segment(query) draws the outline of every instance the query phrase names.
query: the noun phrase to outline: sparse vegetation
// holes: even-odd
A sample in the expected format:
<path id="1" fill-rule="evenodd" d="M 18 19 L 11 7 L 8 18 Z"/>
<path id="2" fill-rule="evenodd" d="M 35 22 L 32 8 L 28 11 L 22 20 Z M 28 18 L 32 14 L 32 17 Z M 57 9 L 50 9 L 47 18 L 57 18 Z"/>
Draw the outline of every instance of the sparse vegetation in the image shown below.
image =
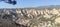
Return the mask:
<path id="1" fill-rule="evenodd" d="M 50 23 L 50 26 L 57 27 L 55 26 L 59 27 L 58 26 L 60 27 L 60 20 L 57 19 L 60 18 L 60 13 L 59 9 L 54 9 L 56 8 L 52 9 L 47 9 L 49 8 L 45 9 L 47 8 L 43 9 L 25 9 L 27 10 L 23 9 L 18 9 L 20 10 L 17 9 L 13 11 L 12 10 L 11 8 L 8 12 L 8 9 L 2 11 L 4 12 L 0 14 L 0 25 L 1 23 L 0 27 L 13 27 L 11 26 L 16 27 L 31 27 L 36 26 L 40 27 L 44 25 L 45 24 L 48 26 L 49 26 Z M 21 21 L 22 21 L 23 24 L 21 24 Z M 24 19 L 22 20 L 20 19 Z M 24 22 L 25 23 L 23 23 L 23 22 Z M 28 22 L 29 22 L 29 23 L 28 24 Z M 58 22 L 58 23 L 57 24 L 57 22 Z M 42 23 L 42 24 L 41 25 L 41 23 Z M 47 25 L 47 24 L 48 24 L 48 25 Z"/>

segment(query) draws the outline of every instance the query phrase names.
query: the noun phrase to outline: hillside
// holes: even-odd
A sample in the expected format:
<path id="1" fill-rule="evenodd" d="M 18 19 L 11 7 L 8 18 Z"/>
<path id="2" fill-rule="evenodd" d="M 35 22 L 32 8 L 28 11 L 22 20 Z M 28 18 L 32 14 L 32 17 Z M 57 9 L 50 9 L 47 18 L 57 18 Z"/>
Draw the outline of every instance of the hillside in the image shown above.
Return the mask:
<path id="1" fill-rule="evenodd" d="M 60 27 L 60 8 L 59 8 L 60 6 L 58 5 L 58 6 L 53 6 L 51 5 L 51 6 L 44 6 L 44 7 L 42 6 L 42 7 L 36 7 L 36 8 L 19 8 L 19 9 L 0 9 L 0 27 L 34 27 L 34 26 L 43 27 L 41 26 L 41 22 L 43 26 L 45 24 L 47 25 L 47 27 L 52 26 L 52 27 Z M 48 25 L 47 25 L 47 22 L 48 22 Z M 42 8 L 43 7 L 43 8 Z"/>

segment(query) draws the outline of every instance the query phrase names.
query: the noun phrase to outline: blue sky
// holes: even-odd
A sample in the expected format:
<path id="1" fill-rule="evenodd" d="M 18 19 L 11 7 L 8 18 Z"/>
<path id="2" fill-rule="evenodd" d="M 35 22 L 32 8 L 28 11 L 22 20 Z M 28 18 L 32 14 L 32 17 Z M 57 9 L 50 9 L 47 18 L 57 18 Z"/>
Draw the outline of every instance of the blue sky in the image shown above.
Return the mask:
<path id="1" fill-rule="evenodd" d="M 2 1 L 1 3 L 0 1 L 0 8 L 20 8 L 20 0 L 16 0 L 17 2 L 17 4 L 15 5 L 11 5 L 13 4 L 6 3 Z"/>
<path id="2" fill-rule="evenodd" d="M 60 5 L 60 0 L 20 0 L 20 8 L 30 7 L 34 7 L 43 6 L 54 5 Z"/>

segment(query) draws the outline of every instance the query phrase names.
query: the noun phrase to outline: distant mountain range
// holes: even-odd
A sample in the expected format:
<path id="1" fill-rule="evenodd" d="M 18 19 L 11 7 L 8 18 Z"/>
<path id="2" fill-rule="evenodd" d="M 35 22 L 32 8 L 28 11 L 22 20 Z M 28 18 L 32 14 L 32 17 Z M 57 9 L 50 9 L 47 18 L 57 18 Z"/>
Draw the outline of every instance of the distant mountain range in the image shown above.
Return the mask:
<path id="1" fill-rule="evenodd" d="M 23 8 L 21 9 L 38 9 L 49 8 L 60 8 L 60 5 L 50 5 L 48 6 L 41 6 L 35 7 Z"/>
<path id="2" fill-rule="evenodd" d="M 17 9 L 39 9 L 48 8 L 52 8 L 50 9 L 55 8 L 60 8 L 60 5 L 50 5 L 46 6 L 43 6 L 33 7 L 21 8 L 10 8 L 11 9 L 14 9 L 12 10 Z M 2 10 L 5 9 L 3 7 Z M 5 8 L 6 9 L 8 9 L 10 9 L 9 8 Z M 0 9 L 1 10 L 1 7 Z"/>
<path id="3" fill-rule="evenodd" d="M 51 5 L 47 6 L 42 6 L 36 8 L 60 8 L 60 5 Z"/>

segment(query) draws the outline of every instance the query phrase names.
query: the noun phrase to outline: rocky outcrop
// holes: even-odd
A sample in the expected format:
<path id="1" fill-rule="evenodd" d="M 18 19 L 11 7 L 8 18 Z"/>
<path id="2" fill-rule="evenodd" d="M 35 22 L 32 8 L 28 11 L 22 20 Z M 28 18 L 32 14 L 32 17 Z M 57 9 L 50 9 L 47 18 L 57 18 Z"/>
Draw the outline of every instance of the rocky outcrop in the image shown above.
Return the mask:
<path id="1" fill-rule="evenodd" d="M 1 14 L 0 18 L 1 17 L 0 19 L 3 19 L 1 20 L 0 21 L 1 22 L 1 26 L 5 24 L 6 27 L 11 26 L 13 25 L 13 27 L 29 27 L 30 25 L 34 25 L 36 22 L 37 25 L 41 23 L 39 22 L 46 21 L 51 21 L 51 23 L 60 23 L 60 9 L 54 9 L 56 8 L 52 9 L 18 9 L 17 8 L 16 13 L 12 14 L 10 13 L 11 11 L 5 13 L 7 14 Z M 8 13 L 9 13 L 9 14 L 8 15 Z M 9 26 L 7 26 L 7 25 L 8 25 Z M 15 25 L 16 25 L 17 26 L 15 26 Z"/>
<path id="2" fill-rule="evenodd" d="M 50 10 L 49 9 L 21 9 L 21 10 L 16 10 L 17 13 L 18 14 L 19 18 L 15 21 L 17 24 L 22 24 L 22 25 L 30 24 L 29 22 L 31 22 L 31 20 L 33 20 L 34 18 L 40 19 L 43 16 L 44 18 L 46 18 L 46 19 L 50 19 L 51 21 L 53 20 L 60 23 L 59 21 L 60 21 L 60 20 L 59 21 L 57 21 L 58 19 L 57 18 L 60 16 L 60 12 L 59 9 L 55 9 L 55 8 Z M 55 15 L 57 15 L 55 16 Z M 53 19 L 51 20 L 51 19 Z M 28 19 L 28 20 L 27 20 Z M 56 19 L 56 20 L 55 20 Z"/>

